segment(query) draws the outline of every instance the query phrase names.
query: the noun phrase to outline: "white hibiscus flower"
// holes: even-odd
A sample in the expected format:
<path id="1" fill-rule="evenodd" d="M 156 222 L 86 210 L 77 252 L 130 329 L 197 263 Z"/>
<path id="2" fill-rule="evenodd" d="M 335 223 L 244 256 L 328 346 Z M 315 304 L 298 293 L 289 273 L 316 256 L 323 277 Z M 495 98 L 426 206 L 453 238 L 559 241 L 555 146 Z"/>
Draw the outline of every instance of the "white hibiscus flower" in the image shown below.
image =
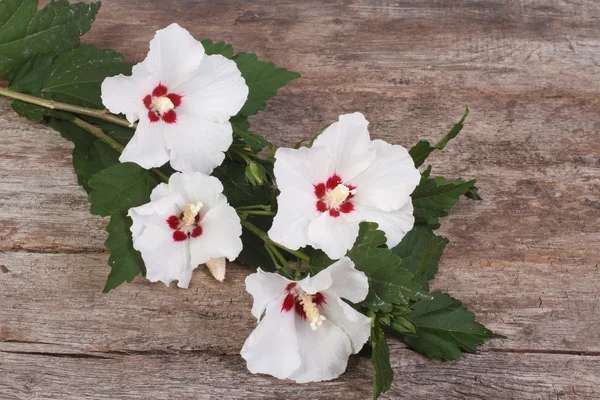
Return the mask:
<path id="1" fill-rule="evenodd" d="M 266 273 L 260 270 L 246 278 L 246 289 L 254 298 L 252 313 L 260 322 L 245 342 L 240 354 L 246 360 L 249 372 L 269 374 L 281 379 L 291 379 L 300 383 L 335 379 L 345 371 L 349 355 L 358 352 L 369 338 L 371 319 L 355 310 L 341 298 L 357 303 L 364 300 L 368 292 L 368 280 L 364 273 L 356 270 L 352 261 L 345 257 L 313 277 L 307 277 L 300 281 L 291 281 L 275 273 Z"/>
<path id="2" fill-rule="evenodd" d="M 225 258 L 233 261 L 242 250 L 241 234 L 242 230 L 239 218 L 235 210 L 228 204 L 227 199 L 222 193 L 223 187 L 218 179 L 199 173 L 175 173 L 170 177 L 169 182 L 160 184 L 152 191 L 149 203 L 128 210 L 133 222 L 131 229 L 134 248 L 140 251 L 146 267 L 146 276 L 151 282 L 161 281 L 168 285 L 174 280 L 178 280 L 178 287 L 187 288 L 192 276 L 192 271 L 200 264 L 206 264 L 216 280 L 223 281 L 225 274 Z"/>
<path id="3" fill-rule="evenodd" d="M 376 222 L 386 235 L 388 247 L 396 246 L 413 226 L 414 222 L 411 194 L 420 181 L 420 174 L 407 150 L 403 147 L 378 140 L 371 141 L 367 128 L 368 122 L 361 113 L 341 115 L 338 121 L 329 126 L 315 141 L 311 148 L 289 149 L 277 149 L 274 170 L 277 186 L 281 192 L 278 198 L 278 211 L 268 235 L 271 239 L 294 250 L 307 245 L 321 249 L 332 259 L 338 259 L 346 254 L 357 238 L 360 221 Z"/>
<path id="4" fill-rule="evenodd" d="M 185 172 L 201 172 L 208 174 L 224 160 L 224 153 L 232 143 L 232 129 L 229 119 L 239 111 L 247 99 L 248 88 L 235 62 L 220 55 L 205 55 L 203 45 L 177 24 L 173 24 L 159 31 L 150 43 L 150 50 L 145 60 L 133 67 L 132 75 L 128 77 L 122 75 L 108 78 L 102 83 L 102 100 L 107 109 L 114 113 L 123 113 L 131 124 L 139 119 L 139 124 L 133 137 L 120 157 L 121 162 L 134 162 L 145 168 L 159 167 L 169 161 L 174 169 Z"/>

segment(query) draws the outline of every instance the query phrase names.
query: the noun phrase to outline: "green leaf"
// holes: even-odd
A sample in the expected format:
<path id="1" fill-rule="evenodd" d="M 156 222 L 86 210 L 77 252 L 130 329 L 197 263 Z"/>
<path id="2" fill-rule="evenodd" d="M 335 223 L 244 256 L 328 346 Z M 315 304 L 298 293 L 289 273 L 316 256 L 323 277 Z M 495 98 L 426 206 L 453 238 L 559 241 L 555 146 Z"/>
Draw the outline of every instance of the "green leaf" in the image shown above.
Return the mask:
<path id="1" fill-rule="evenodd" d="M 100 109 L 104 108 L 101 98 L 101 85 L 105 78 L 121 74 L 130 75 L 132 65 L 124 64 L 122 54 L 109 49 L 99 49 L 89 44 L 83 44 L 58 56 L 47 70 L 44 79 L 41 90 L 43 97 L 71 104 Z"/>
<path id="2" fill-rule="evenodd" d="M 211 39 L 202 39 L 201 42 L 205 50 L 205 53 L 208 55 L 220 54 L 227 58 L 231 59 L 233 56 L 233 46 L 222 41 L 214 43 Z"/>
<path id="3" fill-rule="evenodd" d="M 70 4 L 65 0 L 53 1 L 41 10 L 37 11 L 38 4 L 37 0 L 1 0 L 0 5 L 0 78 L 10 79 L 15 69 L 21 60 L 39 54 L 58 54 L 79 44 L 79 37 L 89 30 L 100 7 L 100 2 L 88 4 L 82 3 Z"/>
<path id="4" fill-rule="evenodd" d="M 373 391 L 373 399 L 375 400 L 383 393 L 391 387 L 393 380 L 394 373 L 391 366 L 388 346 L 384 336 L 384 333 L 377 318 L 376 318 L 371 327 L 371 337 L 372 353 L 371 360 L 374 368 Z"/>
<path id="5" fill-rule="evenodd" d="M 248 183 L 245 176 L 245 165 L 229 161 L 225 161 L 222 165 L 218 167 L 213 171 L 213 175 L 221 181 L 224 187 L 224 193 L 228 200 L 230 205 L 234 207 L 265 204 L 266 205 L 270 204 L 270 200 L 267 191 L 268 185 L 260 186 L 253 186 Z"/>
<path id="6" fill-rule="evenodd" d="M 114 124 L 104 122 L 100 122 L 98 125 L 106 134 L 121 144 L 126 146 L 133 136 L 135 132 L 135 129 Z"/>
<path id="7" fill-rule="evenodd" d="M 16 100 L 11 103 L 11 106 L 15 112 L 19 115 L 28 119 L 32 121 L 39 122 L 43 121 L 45 117 L 52 117 L 61 120 L 65 120 L 70 121 L 74 119 L 74 117 L 72 114 L 60 111 L 48 109 L 48 108 L 37 106 L 32 104 L 17 100 Z"/>
<path id="8" fill-rule="evenodd" d="M 243 227 L 241 239 L 243 244 L 243 248 L 236 260 L 240 264 L 254 268 L 261 267 L 263 270 L 275 272 L 271 258 L 264 246 L 264 241 L 248 230 L 244 227 Z M 266 232 L 270 229 L 272 222 L 272 218 L 263 216 L 259 217 L 253 217 L 251 222 L 262 230 Z"/>
<path id="9" fill-rule="evenodd" d="M 421 140 L 409 150 L 409 153 L 413 159 L 416 167 L 421 166 L 432 152 L 436 150 L 442 150 L 447 145 L 449 141 L 457 136 L 463 128 L 465 120 L 469 113 L 469 110 L 467 106 L 464 114 L 457 124 L 453 126 L 446 136 L 445 136 L 437 143 L 432 147 L 429 142 L 425 140 Z"/>
<path id="10" fill-rule="evenodd" d="M 410 307 L 414 310 L 409 316 L 417 328 L 417 336 L 404 336 L 405 342 L 413 349 L 435 359 L 454 360 L 462 356 L 461 350 L 469 352 L 475 352 L 477 346 L 483 343 L 486 339 L 504 337 L 494 333 L 475 321 L 475 315 L 463 308 L 461 302 L 443 293 L 437 291 L 432 293 L 433 298 L 421 300 L 415 303 Z"/>
<path id="11" fill-rule="evenodd" d="M 241 110 L 239 114 L 246 116 L 252 115 L 266 108 L 266 101 L 277 95 L 277 90 L 285 86 L 290 81 L 299 78 L 300 74 L 288 70 L 283 68 L 276 68 L 274 63 L 270 62 L 259 61 L 256 54 L 242 52 L 235 55 L 233 59 L 237 64 L 249 88 L 249 93 L 248 98 Z"/>
<path id="12" fill-rule="evenodd" d="M 34 56 L 23 60 L 15 67 L 15 73 L 9 85 L 9 89 L 19 92 L 26 93 L 30 93 L 35 95 L 39 95 L 44 77 L 47 70 L 51 64 L 53 59 L 50 55 L 44 54 L 38 54 Z"/>
<path id="13" fill-rule="evenodd" d="M 419 284 L 413 281 L 413 275 L 406 269 L 400 267 L 402 260 L 389 249 L 380 247 L 386 243 L 385 234 L 377 229 L 377 223 L 361 222 L 358 237 L 353 247 L 346 255 L 355 263 L 356 268 L 366 274 L 369 280 L 369 292 L 365 300 L 360 304 L 376 311 L 391 311 L 394 304 L 402 305 L 407 304 L 411 301 L 429 298 L 428 294 L 424 292 Z"/>
<path id="14" fill-rule="evenodd" d="M 97 139 L 86 131 L 70 122 L 65 120 L 60 120 L 52 118 L 49 124 L 53 129 L 59 132 L 61 136 L 74 143 L 74 147 L 72 155 L 74 169 L 78 178 L 78 182 L 86 191 L 89 195 L 91 189 L 88 182 L 91 177 L 98 172 L 106 168 L 118 163 L 118 153 L 108 146 Z"/>
<path id="15" fill-rule="evenodd" d="M 433 279 L 438 270 L 438 264 L 444 250 L 449 241 L 445 238 L 436 236 L 430 228 L 416 225 L 402 240 L 400 244 L 393 248 L 392 252 L 397 255 L 402 259 L 402 267 L 413 273 L 415 281 L 419 283 L 424 289 L 429 290 L 429 280 Z"/>
<path id="16" fill-rule="evenodd" d="M 233 134 L 237 136 L 242 139 L 250 148 L 252 152 L 257 153 L 264 149 L 264 148 L 268 146 L 272 146 L 270 142 L 260 135 L 253 133 L 242 127 L 232 122 Z"/>
<path id="17" fill-rule="evenodd" d="M 158 184 L 150 171 L 146 170 L 134 163 L 122 163 L 114 165 L 95 174 L 88 182 L 92 190 L 88 195 L 88 199 L 91 204 L 90 212 L 95 215 L 105 216 L 109 216 L 119 212 L 125 212 L 130 208 L 138 206 L 149 202 L 151 193 L 154 188 Z"/>
<path id="18" fill-rule="evenodd" d="M 132 236 L 130 229 L 133 221 L 127 216 L 127 211 L 122 211 L 111 215 L 110 221 L 105 230 L 108 234 L 108 237 L 104 244 L 106 248 L 110 250 L 110 255 L 108 260 L 108 264 L 111 268 L 103 293 L 107 293 L 124 282 L 132 282 L 134 278 L 140 274 L 144 274 L 145 269 L 143 261 L 139 252 L 133 248 Z"/>
<path id="19" fill-rule="evenodd" d="M 473 191 L 477 194 L 475 184 L 477 180 L 465 181 L 461 179 L 447 180 L 442 177 L 431 178 L 424 174 L 419 184 L 411 196 L 413 202 L 415 219 L 417 224 L 427 225 L 434 229 L 439 228 L 439 218 L 447 216 L 458 200 L 461 196 Z"/>

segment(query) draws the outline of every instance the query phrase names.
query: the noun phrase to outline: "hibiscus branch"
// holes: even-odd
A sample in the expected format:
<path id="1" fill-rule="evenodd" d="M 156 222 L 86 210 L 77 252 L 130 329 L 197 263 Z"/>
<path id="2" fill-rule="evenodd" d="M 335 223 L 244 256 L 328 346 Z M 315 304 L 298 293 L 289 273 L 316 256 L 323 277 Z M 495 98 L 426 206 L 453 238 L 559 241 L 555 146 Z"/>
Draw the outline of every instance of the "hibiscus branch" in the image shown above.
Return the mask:
<path id="1" fill-rule="evenodd" d="M 241 220 L 241 224 L 247 229 L 265 242 L 274 245 L 287 252 L 294 255 L 299 258 L 307 262 L 310 262 L 310 257 L 306 254 L 300 251 L 290 249 L 278 243 L 273 241 L 268 237 L 267 233 L 262 230 L 253 224 L 246 220 Z"/>
<path id="2" fill-rule="evenodd" d="M 53 100 L 44 99 L 30 95 L 13 91 L 4 87 L 0 87 L 0 95 L 50 109 L 71 112 L 76 114 L 89 116 L 110 122 L 118 125 L 133 128 L 137 126 L 131 124 L 126 120 L 116 116 L 105 110 L 99 110 L 82 107 L 53 101 Z"/>

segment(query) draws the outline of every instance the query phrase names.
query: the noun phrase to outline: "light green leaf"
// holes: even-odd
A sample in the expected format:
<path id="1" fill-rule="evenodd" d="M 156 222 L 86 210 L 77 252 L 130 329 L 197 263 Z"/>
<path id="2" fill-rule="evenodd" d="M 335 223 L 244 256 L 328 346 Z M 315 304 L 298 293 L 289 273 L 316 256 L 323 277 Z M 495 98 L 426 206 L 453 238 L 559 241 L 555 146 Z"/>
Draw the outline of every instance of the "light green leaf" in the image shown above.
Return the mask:
<path id="1" fill-rule="evenodd" d="M 130 208 L 138 206 L 149 202 L 151 193 L 154 188 L 158 184 L 150 171 L 146 170 L 134 163 L 122 163 L 116 164 L 97 173 L 87 182 L 92 189 L 87 198 L 91 204 L 90 211 L 93 215 L 108 216 L 121 212 L 126 212 Z"/>
<path id="2" fill-rule="evenodd" d="M 374 368 L 373 391 L 373 399 L 376 400 L 379 396 L 390 388 L 393 381 L 394 373 L 391 366 L 388 346 L 384 336 L 384 333 L 377 318 L 375 320 L 371 328 L 371 337 L 372 353 L 371 360 Z"/>
<path id="3" fill-rule="evenodd" d="M 47 69 L 41 90 L 43 97 L 71 104 L 100 109 L 104 108 L 101 98 L 101 84 L 107 77 L 122 74 L 130 75 L 132 66 L 124 63 L 121 54 L 115 51 L 107 49 L 99 49 L 89 44 L 83 44 L 58 56 Z"/>
<path id="4" fill-rule="evenodd" d="M 79 37 L 89 30 L 100 7 L 100 2 L 88 4 L 82 3 L 70 4 L 65 0 L 53 1 L 41 10 L 37 12 L 38 0 L 1 0 L 0 5 L 0 78 L 10 79 L 16 66 L 25 58 L 43 53 L 54 55 L 71 48 L 79 44 Z"/>
<path id="5" fill-rule="evenodd" d="M 132 282 L 137 275 L 146 273 L 143 261 L 139 252 L 133 248 L 132 236 L 130 229 L 132 221 L 127 215 L 127 211 L 121 211 L 112 215 L 109 223 L 105 229 L 108 234 L 108 237 L 104 244 L 106 248 L 110 250 L 110 255 L 108 263 L 111 268 L 103 293 L 107 293 L 124 282 Z"/>
<path id="6" fill-rule="evenodd" d="M 455 124 L 447 134 L 437 143 L 432 147 L 429 142 L 425 140 L 421 140 L 409 150 L 409 153 L 413 159 L 416 167 L 421 166 L 432 152 L 436 150 L 442 150 L 447 145 L 449 141 L 457 136 L 463 128 L 465 120 L 469 113 L 469 110 L 467 106 L 464 114 L 457 124 Z"/>
<path id="7" fill-rule="evenodd" d="M 241 53 L 235 55 L 233 59 L 237 64 L 249 88 L 249 94 L 246 102 L 239 113 L 246 117 L 266 108 L 266 101 L 277 95 L 277 90 L 285 86 L 290 81 L 299 78 L 300 74 L 288 70 L 283 68 L 276 68 L 274 63 L 270 62 L 259 61 L 255 53 Z"/>
<path id="8" fill-rule="evenodd" d="M 416 225 L 402 240 L 400 244 L 393 248 L 392 252 L 397 255 L 402 259 L 402 267 L 413 273 L 415 281 L 419 283 L 424 289 L 429 290 L 429 280 L 433 279 L 438 270 L 438 264 L 444 250 L 449 241 L 445 238 L 436 236 L 430 228 Z"/>
<path id="9" fill-rule="evenodd" d="M 475 184 L 477 180 L 465 181 L 461 179 L 447 180 L 442 177 L 431 178 L 424 174 L 419 184 L 411 196 L 413 202 L 415 219 L 417 224 L 427 225 L 434 229 L 439 228 L 439 218 L 447 216 L 458 200 L 461 196 L 473 191 L 477 194 Z"/>
<path id="10" fill-rule="evenodd" d="M 437 291 L 432 293 L 433 298 L 421 300 L 415 303 L 410 307 L 414 310 L 409 316 L 417 328 L 417 336 L 404 336 L 405 342 L 415 350 L 435 359 L 455 360 L 461 357 L 461 350 L 469 352 L 475 352 L 477 346 L 483 343 L 486 339 L 504 337 L 494 333 L 475 321 L 475 315 L 463 308 L 461 302 L 443 293 Z"/>
<path id="11" fill-rule="evenodd" d="M 355 263 L 356 268 L 366 274 L 369 280 L 369 292 L 365 300 L 360 304 L 375 311 L 391 311 L 393 304 L 407 305 L 410 301 L 429 298 L 428 294 L 423 291 L 420 285 L 413 280 L 413 275 L 406 269 L 400 267 L 402 260 L 389 249 L 380 247 L 386 243 L 385 234 L 377 229 L 377 223 L 362 222 L 360 226 L 359 235 L 353 247 L 346 255 Z"/>

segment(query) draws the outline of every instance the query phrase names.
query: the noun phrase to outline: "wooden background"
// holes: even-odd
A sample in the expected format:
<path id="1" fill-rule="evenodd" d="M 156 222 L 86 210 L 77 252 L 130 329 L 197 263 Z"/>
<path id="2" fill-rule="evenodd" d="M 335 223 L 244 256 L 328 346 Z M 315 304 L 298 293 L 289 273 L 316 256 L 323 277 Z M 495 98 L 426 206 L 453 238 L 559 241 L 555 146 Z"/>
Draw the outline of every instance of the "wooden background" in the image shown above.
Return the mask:
<path id="1" fill-rule="evenodd" d="M 446 219 L 440 231 L 451 240 L 433 286 L 461 299 L 480 321 L 509 339 L 489 341 L 479 352 L 456 362 L 433 362 L 407 349 L 398 340 L 390 340 L 395 381 L 386 398 L 429 399 L 600 399 L 600 271 L 600 1 L 468 1 L 296 1 L 106 0 L 85 42 L 121 50 L 129 61 L 141 61 L 154 31 L 176 20 L 199 38 L 207 37 L 232 43 L 237 51 L 248 51 L 302 73 L 252 124 L 278 145 L 289 145 L 312 134 L 344 112 L 362 111 L 371 122 L 372 136 L 409 146 L 421 138 L 436 139 L 445 133 L 469 105 L 472 111 L 462 135 L 431 160 L 436 174 L 478 179 L 483 202 L 461 200 L 452 216 Z M 101 292 L 108 272 L 102 219 L 89 215 L 85 192 L 77 185 L 71 164 L 71 145 L 50 129 L 22 120 L 10 110 L 9 101 L 0 101 L 0 399 L 57 398 L 165 399 L 180 398 L 321 398 L 368 399 L 371 395 L 372 370 L 368 358 L 353 355 L 346 373 L 337 381 L 303 386 L 248 373 L 238 351 L 255 324 L 250 314 L 251 300 L 242 283 L 248 270 L 230 265 L 225 284 L 218 284 L 200 268 L 186 291 L 150 283 L 141 278 L 104 296 Z"/>

